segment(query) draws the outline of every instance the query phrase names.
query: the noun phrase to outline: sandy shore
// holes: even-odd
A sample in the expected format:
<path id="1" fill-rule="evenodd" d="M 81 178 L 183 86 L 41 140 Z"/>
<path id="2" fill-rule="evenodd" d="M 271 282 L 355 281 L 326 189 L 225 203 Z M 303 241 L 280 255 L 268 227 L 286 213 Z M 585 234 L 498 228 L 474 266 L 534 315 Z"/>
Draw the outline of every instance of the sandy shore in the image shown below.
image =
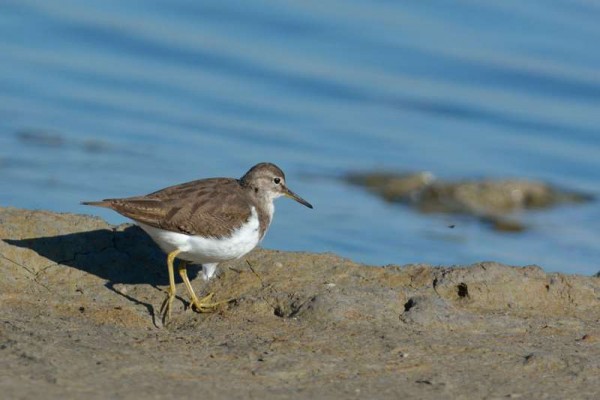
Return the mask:
<path id="1" fill-rule="evenodd" d="M 215 291 L 216 299 L 237 299 L 214 314 L 198 314 L 190 310 L 182 283 L 171 323 L 161 328 L 155 314 L 165 295 L 167 273 L 162 254 L 139 229 L 128 225 L 114 227 L 94 217 L 4 208 L 0 210 L 0 393 L 6 399 L 103 398 L 135 399 L 174 398 L 413 398 L 417 399 L 464 398 L 598 398 L 600 394 L 600 278 L 545 273 L 540 267 L 510 267 L 492 262 L 449 268 L 415 265 L 378 267 L 364 266 L 334 255 L 256 250 L 239 261 L 221 264 L 219 277 L 206 286 L 199 278 L 191 280 L 197 292 Z"/>

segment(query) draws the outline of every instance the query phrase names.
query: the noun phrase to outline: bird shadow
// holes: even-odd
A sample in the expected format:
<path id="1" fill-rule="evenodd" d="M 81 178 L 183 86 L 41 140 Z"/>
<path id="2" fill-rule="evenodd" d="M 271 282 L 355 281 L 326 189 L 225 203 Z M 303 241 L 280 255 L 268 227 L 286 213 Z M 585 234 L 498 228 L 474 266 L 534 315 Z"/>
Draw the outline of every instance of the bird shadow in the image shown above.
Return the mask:
<path id="1" fill-rule="evenodd" d="M 119 284 L 131 285 L 140 284 L 148 284 L 161 291 L 159 287 L 168 285 L 168 272 L 166 266 L 166 255 L 147 235 L 143 230 L 136 226 L 126 226 L 113 229 L 104 229 L 53 236 L 22 239 L 3 239 L 7 244 L 29 249 L 59 265 L 70 267 L 95 275 L 100 278 L 106 280 L 105 287 L 137 304 L 144 305 L 152 315 L 156 314 L 153 306 L 138 300 L 118 289 Z M 189 266 L 188 271 L 189 279 L 194 279 L 199 274 L 200 266 Z"/>

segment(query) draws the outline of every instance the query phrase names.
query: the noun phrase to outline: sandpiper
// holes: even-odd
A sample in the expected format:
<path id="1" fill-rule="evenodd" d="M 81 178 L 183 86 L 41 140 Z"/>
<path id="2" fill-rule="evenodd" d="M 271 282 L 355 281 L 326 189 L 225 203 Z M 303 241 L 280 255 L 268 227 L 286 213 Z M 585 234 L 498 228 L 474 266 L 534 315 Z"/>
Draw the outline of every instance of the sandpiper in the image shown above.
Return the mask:
<path id="1" fill-rule="evenodd" d="M 218 303 L 211 302 L 212 293 L 201 299 L 196 296 L 188 277 L 186 268 L 188 263 L 202 264 L 202 274 L 205 281 L 214 276 L 217 265 L 221 262 L 239 258 L 251 251 L 263 238 L 273 218 L 275 197 L 287 196 L 312 209 L 312 205 L 287 188 L 284 172 L 273 163 L 259 163 L 251 168 L 240 179 L 228 178 L 212 178 L 193 181 L 169 187 L 143 196 L 109 199 L 82 204 L 109 208 L 135 221 L 167 254 L 167 262 L 170 286 L 160 311 L 164 322 L 170 318 L 172 304 L 176 294 L 173 265 L 175 258 L 181 259 L 178 271 L 190 296 L 192 308 L 199 312 L 211 312 Z"/>

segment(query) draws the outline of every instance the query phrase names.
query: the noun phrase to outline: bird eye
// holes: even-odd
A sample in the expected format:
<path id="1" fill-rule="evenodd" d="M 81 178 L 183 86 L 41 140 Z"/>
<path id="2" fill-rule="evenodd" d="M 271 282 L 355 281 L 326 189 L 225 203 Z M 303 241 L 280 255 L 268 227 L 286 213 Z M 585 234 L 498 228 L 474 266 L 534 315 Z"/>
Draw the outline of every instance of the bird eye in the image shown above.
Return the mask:
<path id="1" fill-rule="evenodd" d="M 279 177 L 275 177 L 277 178 L 274 178 L 274 182 L 275 184 L 279 184 L 281 180 Z"/>

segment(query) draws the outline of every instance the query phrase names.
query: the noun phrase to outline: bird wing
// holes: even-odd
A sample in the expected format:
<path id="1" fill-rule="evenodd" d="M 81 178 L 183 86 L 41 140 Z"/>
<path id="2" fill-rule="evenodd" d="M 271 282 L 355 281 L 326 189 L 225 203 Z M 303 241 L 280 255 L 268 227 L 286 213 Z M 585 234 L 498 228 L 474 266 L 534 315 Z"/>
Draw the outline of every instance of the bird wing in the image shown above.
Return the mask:
<path id="1" fill-rule="evenodd" d="M 195 181 L 169 187 L 145 196 L 134 197 L 119 199 L 109 199 L 93 204 L 110 208 L 127 217 L 144 224 L 158 228 L 190 235 L 198 235 L 206 237 L 228 236 L 244 222 L 248 220 L 251 214 L 251 208 L 244 193 L 237 180 L 225 178 L 215 178 Z"/>

